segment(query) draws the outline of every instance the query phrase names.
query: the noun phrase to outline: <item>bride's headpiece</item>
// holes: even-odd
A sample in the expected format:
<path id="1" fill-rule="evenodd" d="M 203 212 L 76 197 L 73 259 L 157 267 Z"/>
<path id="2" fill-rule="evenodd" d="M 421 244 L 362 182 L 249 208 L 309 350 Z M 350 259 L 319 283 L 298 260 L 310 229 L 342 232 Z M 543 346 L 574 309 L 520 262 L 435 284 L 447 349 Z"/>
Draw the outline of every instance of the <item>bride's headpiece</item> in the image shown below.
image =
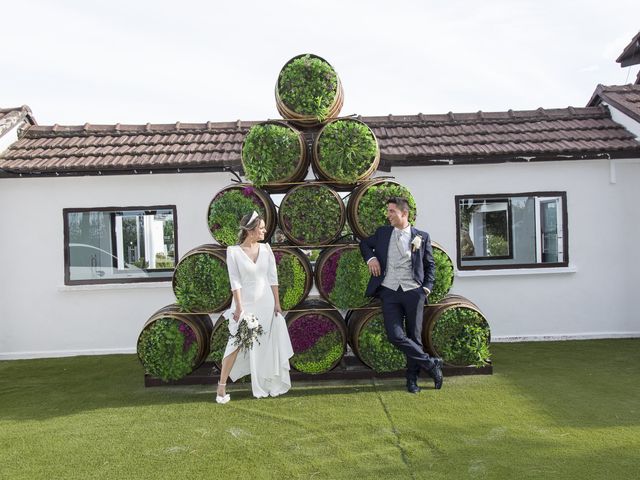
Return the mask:
<path id="1" fill-rule="evenodd" d="M 247 221 L 247 225 L 249 225 L 259 216 L 258 212 L 254 210 L 248 222 Z"/>

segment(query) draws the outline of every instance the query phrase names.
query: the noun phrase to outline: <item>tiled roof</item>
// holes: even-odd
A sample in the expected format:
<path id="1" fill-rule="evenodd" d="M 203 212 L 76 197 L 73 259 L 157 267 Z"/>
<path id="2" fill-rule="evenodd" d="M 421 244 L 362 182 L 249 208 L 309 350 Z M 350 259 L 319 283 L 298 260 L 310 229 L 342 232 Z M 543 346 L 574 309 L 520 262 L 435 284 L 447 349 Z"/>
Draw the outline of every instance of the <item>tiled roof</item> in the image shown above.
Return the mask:
<path id="1" fill-rule="evenodd" d="M 26 105 L 21 107 L 11 108 L 0 108 L 0 137 L 1 137 L 14 127 L 19 124 L 22 120 L 26 120 L 29 124 L 34 125 L 36 124 L 35 120 L 32 115 L 31 110 Z"/>
<path id="2" fill-rule="evenodd" d="M 598 105 L 602 102 L 609 104 L 616 108 L 640 123 L 640 85 L 606 86 L 602 85 L 598 85 L 589 103 L 590 106 Z"/>
<path id="3" fill-rule="evenodd" d="M 460 114 L 365 117 L 359 117 L 372 128 L 379 140 L 381 151 L 381 169 L 404 165 L 422 165 L 447 163 L 479 163 L 517 161 L 558 160 L 609 157 L 640 157 L 640 145 L 628 131 L 612 120 L 607 107 L 596 107 L 522 111 L 464 113 Z M 230 167 L 239 169 L 241 144 L 249 127 L 257 122 L 239 122 L 223 123 L 154 125 L 76 126 L 34 126 L 26 129 L 22 137 L 0 157 L 0 170 L 4 170 L 4 175 L 29 174 L 95 174 L 197 170 L 219 170 Z"/>
<path id="4" fill-rule="evenodd" d="M 621 54 L 616 61 L 616 62 L 621 64 L 621 67 L 625 67 L 633 65 L 640 63 L 640 32 L 634 36 L 634 37 L 631 41 L 625 48 Z"/>

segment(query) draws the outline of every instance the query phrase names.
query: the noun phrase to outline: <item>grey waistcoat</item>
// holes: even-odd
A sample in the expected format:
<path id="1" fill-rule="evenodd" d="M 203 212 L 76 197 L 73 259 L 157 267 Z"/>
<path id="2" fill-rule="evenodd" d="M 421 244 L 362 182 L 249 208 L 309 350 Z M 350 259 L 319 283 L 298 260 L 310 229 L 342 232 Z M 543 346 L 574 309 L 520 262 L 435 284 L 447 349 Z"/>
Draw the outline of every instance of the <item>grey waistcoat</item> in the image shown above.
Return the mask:
<path id="1" fill-rule="evenodd" d="M 413 276 L 411 257 L 407 252 L 402 252 L 396 238 L 395 233 L 392 233 L 389 246 L 385 276 L 382 286 L 389 288 L 396 291 L 400 285 L 403 291 L 414 289 L 420 286 L 414 279 Z"/>

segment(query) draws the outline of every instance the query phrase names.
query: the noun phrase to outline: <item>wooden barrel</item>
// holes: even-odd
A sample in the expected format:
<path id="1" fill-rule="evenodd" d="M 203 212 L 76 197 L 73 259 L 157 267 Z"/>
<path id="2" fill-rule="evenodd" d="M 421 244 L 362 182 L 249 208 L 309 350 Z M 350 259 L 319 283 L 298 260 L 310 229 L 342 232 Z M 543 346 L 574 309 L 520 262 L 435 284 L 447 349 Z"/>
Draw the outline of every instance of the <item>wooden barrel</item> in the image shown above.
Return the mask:
<path id="1" fill-rule="evenodd" d="M 250 213 L 254 210 L 261 214 L 264 219 L 266 231 L 264 240 L 268 240 L 273 234 L 277 225 L 277 215 L 275 206 L 269 194 L 263 190 L 252 185 L 244 183 L 245 184 L 236 184 L 227 186 L 220 190 L 211 201 L 207 210 L 207 223 L 211 234 L 216 241 L 224 246 L 231 245 L 237 243 L 240 220 L 245 214 Z M 235 195 L 242 195 L 241 200 L 246 205 L 247 209 L 229 208 L 229 211 L 225 211 L 225 218 L 232 215 L 235 221 L 230 225 L 221 225 L 212 210 L 216 202 L 222 201 L 224 195 L 230 192 L 239 192 Z M 253 208 L 249 207 L 251 203 L 255 206 Z"/>
<path id="2" fill-rule="evenodd" d="M 321 374 L 331 370 L 336 367 L 346 352 L 347 336 L 347 330 L 344 320 L 338 311 L 332 308 L 330 304 L 317 300 L 306 300 L 296 310 L 286 314 L 286 321 L 294 352 L 294 356 L 290 360 L 291 365 L 295 370 L 309 374 Z"/>
<path id="3" fill-rule="evenodd" d="M 210 339 L 213 328 L 213 324 L 208 314 L 189 314 L 183 313 L 178 305 L 172 304 L 159 309 L 146 321 L 138 338 L 137 345 L 138 358 L 148 374 L 160 378 L 165 381 L 180 379 L 199 367 L 204 361 L 210 350 Z M 174 322 L 178 322 L 178 331 L 184 335 L 184 343 L 177 349 L 171 349 L 171 343 L 175 336 L 175 330 L 170 334 L 164 334 L 161 329 L 151 334 L 151 330 L 161 327 L 160 321 L 173 331 L 176 326 L 169 326 Z M 191 346 L 194 342 L 196 346 L 196 353 L 192 363 L 185 363 L 187 358 L 192 355 Z M 151 358 L 157 355 L 162 357 L 163 353 L 167 358 L 163 359 Z"/>
<path id="4" fill-rule="evenodd" d="M 487 364 L 489 360 L 488 348 L 490 341 L 490 335 L 488 322 L 478 307 L 474 303 L 459 295 L 448 295 L 437 304 L 426 306 L 423 320 L 423 331 L 422 335 L 423 345 L 430 355 L 442 357 L 445 364 L 457 366 L 465 366 L 470 365 L 481 366 Z M 445 348 L 438 344 L 438 335 L 436 331 L 443 315 L 454 313 L 463 317 L 458 323 L 451 327 L 444 341 L 451 343 L 454 346 Z M 466 325 L 476 326 L 487 333 L 474 339 L 474 343 L 478 343 L 479 347 L 474 347 L 464 339 Z"/>
<path id="5" fill-rule="evenodd" d="M 308 295 L 313 285 L 313 270 L 309 258 L 300 249 L 293 247 L 274 246 L 272 250 L 275 256 L 278 274 L 280 303 L 283 310 L 288 310 L 296 308 Z M 287 262 L 287 258 L 296 263 L 287 267 L 284 262 Z M 304 279 L 300 279 L 298 274 L 304 275 Z M 293 278 L 289 278 L 292 274 Z"/>
<path id="6" fill-rule="evenodd" d="M 282 192 L 287 190 L 291 183 L 303 181 L 306 176 L 309 168 L 310 159 L 307 153 L 307 148 L 303 133 L 293 127 L 287 123 L 282 121 L 266 121 L 252 126 L 247 134 L 243 143 L 241 154 L 241 160 L 246 177 L 254 184 L 263 188 L 269 192 Z M 276 125 L 290 130 L 297 136 L 299 152 L 297 161 L 294 168 L 290 174 L 279 177 L 264 183 L 255 178 L 251 178 L 249 174 L 252 162 L 260 161 L 261 159 L 250 158 L 250 150 L 247 145 L 247 140 L 253 129 L 261 128 L 266 125 Z M 278 158 L 273 158 L 274 163 L 278 163 L 282 159 Z M 261 160 L 266 162 L 266 159 Z"/>
<path id="7" fill-rule="evenodd" d="M 383 178 L 367 181 L 357 186 L 350 195 L 347 207 L 347 219 L 350 227 L 355 235 L 362 239 L 366 238 L 375 233 L 376 228 L 388 224 L 386 217 L 386 201 L 389 197 L 398 195 L 407 197 L 410 205 L 409 223 L 415 223 L 416 213 L 416 206 L 415 201 L 408 189 L 397 182 Z M 374 192 L 371 188 L 375 188 L 375 204 L 380 210 L 376 211 L 376 216 L 381 216 L 374 224 L 368 225 L 369 222 L 360 218 L 360 205 L 364 198 Z"/>
<path id="8" fill-rule="evenodd" d="M 381 307 L 370 310 L 354 310 L 347 313 L 347 320 L 349 337 L 349 344 L 352 350 L 362 363 L 379 373 L 397 371 L 406 368 L 406 356 L 389 341 L 385 330 Z"/>
<path id="9" fill-rule="evenodd" d="M 337 117 L 344 103 L 344 91 L 339 77 L 331 65 L 325 60 L 317 55 L 309 54 L 301 54 L 290 59 L 283 67 L 279 73 L 275 88 L 276 106 L 278 111 L 283 118 L 298 126 L 305 128 L 316 126 L 327 119 Z M 324 62 L 334 71 L 336 78 L 336 88 L 333 101 L 328 107 L 325 118 L 320 119 L 315 115 L 305 113 L 296 111 L 291 106 L 286 104 L 282 98 L 281 85 L 281 79 L 283 71 L 294 61 L 307 55 L 311 58 L 318 59 Z"/>
<path id="10" fill-rule="evenodd" d="M 454 268 L 453 261 L 441 245 L 433 241 L 431 242 L 434 258 L 436 265 L 434 286 L 428 298 L 430 304 L 439 303 L 449 292 L 453 284 L 454 278 Z"/>
<path id="11" fill-rule="evenodd" d="M 318 178 L 322 180 L 331 181 L 333 186 L 340 188 L 353 185 L 368 178 L 377 170 L 380 159 L 380 151 L 377 139 L 373 131 L 363 122 L 356 119 L 347 118 L 333 120 L 325 124 L 321 129 L 317 135 L 313 146 L 312 167 Z M 347 179 L 341 178 L 339 172 L 333 171 L 324 164 L 321 155 L 321 147 L 323 143 L 329 141 L 327 137 L 327 132 L 331 130 L 333 126 L 340 124 L 348 124 L 352 123 L 365 126 L 375 143 L 375 154 L 371 157 L 367 168 L 362 170 L 351 178 Z M 351 142 L 356 143 L 360 140 L 353 138 Z M 349 142 L 341 147 L 349 148 Z M 347 155 L 342 156 L 347 158 Z"/>
<path id="12" fill-rule="evenodd" d="M 345 207 L 342 199 L 335 190 L 326 185 L 314 183 L 306 183 L 297 186 L 290 190 L 281 201 L 278 216 L 280 228 L 285 236 L 294 244 L 310 246 L 328 244 L 337 239 L 341 234 L 345 221 Z M 295 222 L 304 222 L 308 223 L 303 233 L 297 236 Z M 315 199 L 322 199 L 321 203 Z"/>
<path id="13" fill-rule="evenodd" d="M 348 309 L 363 307 L 371 302 L 372 298 L 364 296 L 370 277 L 368 267 L 362 258 L 358 246 L 348 245 L 337 245 L 326 248 L 321 251 L 315 265 L 315 281 L 317 289 L 322 297 L 337 308 Z M 336 285 L 339 263 L 345 253 L 354 257 L 357 264 L 348 266 L 342 273 L 342 277 L 338 285 Z M 336 288 L 344 291 L 335 292 Z M 344 278 L 345 274 L 349 278 Z"/>
<path id="14" fill-rule="evenodd" d="M 211 313 L 221 311 L 230 305 L 232 297 L 226 262 L 226 249 L 214 244 L 206 244 L 197 247 L 186 253 L 180 260 L 174 271 L 172 282 L 173 291 L 177 299 L 177 304 L 186 312 Z M 198 259 L 197 256 L 204 256 L 205 260 Z M 181 267 L 186 271 L 182 274 Z"/>

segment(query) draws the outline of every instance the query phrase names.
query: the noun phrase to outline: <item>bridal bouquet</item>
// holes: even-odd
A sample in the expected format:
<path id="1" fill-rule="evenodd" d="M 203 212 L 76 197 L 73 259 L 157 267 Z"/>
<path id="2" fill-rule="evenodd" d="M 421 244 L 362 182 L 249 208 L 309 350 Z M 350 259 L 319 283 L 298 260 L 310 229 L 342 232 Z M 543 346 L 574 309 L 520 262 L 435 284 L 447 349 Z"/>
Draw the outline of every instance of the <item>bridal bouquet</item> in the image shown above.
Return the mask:
<path id="1" fill-rule="evenodd" d="M 257 318 L 254 314 L 248 313 L 243 315 L 241 319 L 239 320 L 237 332 L 233 335 L 234 341 L 234 346 L 238 346 L 240 350 L 250 350 L 256 342 L 260 343 L 259 338 L 263 333 L 263 328 L 259 323 Z"/>

